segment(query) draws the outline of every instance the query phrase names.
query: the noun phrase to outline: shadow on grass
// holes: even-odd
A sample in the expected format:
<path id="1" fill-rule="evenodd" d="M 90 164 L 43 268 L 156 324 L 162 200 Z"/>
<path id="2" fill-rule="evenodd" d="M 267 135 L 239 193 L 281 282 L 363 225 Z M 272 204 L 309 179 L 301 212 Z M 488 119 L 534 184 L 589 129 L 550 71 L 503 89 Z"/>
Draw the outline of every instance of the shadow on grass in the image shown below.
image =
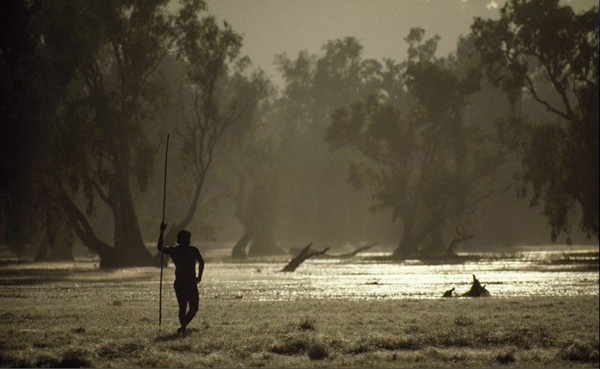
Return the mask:
<path id="1" fill-rule="evenodd" d="M 183 335 L 182 335 L 175 331 L 176 332 L 168 333 L 159 333 L 159 335 L 153 340 L 156 342 L 166 342 L 178 340 L 188 337 L 198 331 L 198 329 L 194 328 L 188 328 L 185 334 Z"/>

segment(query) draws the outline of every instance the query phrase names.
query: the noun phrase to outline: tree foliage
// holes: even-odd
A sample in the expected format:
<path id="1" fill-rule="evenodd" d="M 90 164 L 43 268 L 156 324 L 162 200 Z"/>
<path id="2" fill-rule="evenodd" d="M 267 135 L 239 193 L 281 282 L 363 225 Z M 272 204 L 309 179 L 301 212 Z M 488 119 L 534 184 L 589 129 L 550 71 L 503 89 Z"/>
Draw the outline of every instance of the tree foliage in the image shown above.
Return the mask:
<path id="1" fill-rule="evenodd" d="M 239 120 L 247 108 L 250 100 L 248 96 L 251 83 L 243 77 L 242 70 L 247 66 L 248 60 L 239 56 L 243 38 L 233 30 L 226 21 L 221 27 L 212 15 L 199 20 L 193 13 L 178 20 L 178 25 L 185 36 L 178 40 L 178 56 L 184 62 L 186 78 L 180 87 L 179 95 L 180 113 L 176 134 L 181 144 L 181 158 L 192 179 L 192 195 L 182 219 L 171 226 L 166 236 L 168 242 L 173 242 L 178 230 L 186 227 L 193 219 L 206 194 L 206 184 L 209 172 L 215 160 L 216 150 L 226 131 Z"/>
<path id="2" fill-rule="evenodd" d="M 395 70 L 397 74 L 393 80 L 399 84 L 392 91 L 406 91 L 404 95 L 394 96 L 385 90 L 333 113 L 326 138 L 333 148 L 349 146 L 361 153 L 365 159 L 351 166 L 349 181 L 357 188 L 368 187 L 372 189 L 375 208 L 392 210 L 394 219 L 402 220 L 403 238 L 395 252 L 394 257 L 411 257 L 420 253 L 428 256 L 447 252 L 443 236 L 444 232 L 450 225 L 455 231 L 454 243 L 471 237 L 465 227 L 469 210 L 480 201 L 499 189 L 499 184 L 494 177 L 494 170 L 504 162 L 506 151 L 493 143 L 492 138 L 480 130 L 481 122 L 466 122 L 463 116 L 468 97 L 479 87 L 477 74 L 459 75 L 458 62 L 454 56 L 443 58 L 435 58 L 438 36 L 425 41 L 423 29 L 412 29 L 406 40 L 408 44 L 408 60 Z"/>
<path id="3" fill-rule="evenodd" d="M 523 150 L 521 196 L 526 198 L 528 188 L 532 189 L 530 205 L 543 205 L 543 212 L 551 227 L 551 234 L 553 241 L 563 231 L 569 237 L 573 215 L 581 213 L 579 227 L 590 236 L 598 236 L 598 181 L 599 177 L 598 118 L 598 7 L 576 14 L 570 6 L 561 4 L 558 0 L 509 0 L 502 9 L 498 20 L 476 19 L 472 27 L 472 35 L 476 46 L 481 54 L 481 61 L 491 81 L 504 89 L 513 101 L 533 101 L 550 113 L 546 117 L 539 115 L 529 118 L 515 137 L 520 138 L 517 142 Z"/>

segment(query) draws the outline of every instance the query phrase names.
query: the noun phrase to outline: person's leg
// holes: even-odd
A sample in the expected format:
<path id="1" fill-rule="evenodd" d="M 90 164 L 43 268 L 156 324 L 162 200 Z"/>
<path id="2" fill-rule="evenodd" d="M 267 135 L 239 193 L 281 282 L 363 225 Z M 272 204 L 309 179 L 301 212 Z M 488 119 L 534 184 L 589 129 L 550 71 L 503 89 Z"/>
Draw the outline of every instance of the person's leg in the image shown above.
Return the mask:
<path id="1" fill-rule="evenodd" d="M 179 321 L 182 328 L 185 329 L 185 325 L 187 325 L 186 320 L 186 310 L 188 301 L 187 300 L 187 294 L 185 290 L 185 289 L 180 286 L 176 286 L 175 291 L 178 303 L 179 310 L 178 315 Z"/>
<path id="2" fill-rule="evenodd" d="M 195 316 L 198 310 L 199 302 L 199 296 L 198 289 L 196 284 L 193 285 L 189 287 L 187 298 L 188 296 L 189 310 L 186 315 L 186 326 L 190 323 Z"/>

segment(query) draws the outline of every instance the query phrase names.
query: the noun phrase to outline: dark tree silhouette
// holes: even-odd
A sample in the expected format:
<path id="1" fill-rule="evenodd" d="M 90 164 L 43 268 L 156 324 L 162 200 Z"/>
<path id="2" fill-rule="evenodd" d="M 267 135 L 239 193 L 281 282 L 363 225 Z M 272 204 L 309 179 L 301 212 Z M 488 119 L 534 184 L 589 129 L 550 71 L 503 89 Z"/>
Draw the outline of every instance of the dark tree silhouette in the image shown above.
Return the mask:
<path id="1" fill-rule="evenodd" d="M 401 220 L 402 238 L 393 255 L 394 258 L 416 258 L 447 257 L 460 241 L 468 239 L 465 229 L 468 216 L 473 207 L 496 192 L 506 188 L 508 182 L 497 178 L 495 170 L 505 162 L 508 150 L 493 141 L 493 135 L 485 134 L 480 130 L 481 123 L 464 120 L 464 113 L 468 97 L 476 91 L 479 85 L 478 74 L 459 73 L 461 60 L 454 57 L 435 58 L 438 36 L 425 41 L 423 29 L 412 29 L 407 38 L 409 59 L 395 71 L 399 78 L 391 79 L 401 87 L 392 90 L 406 91 L 407 95 L 393 96 L 386 90 L 333 113 L 326 138 L 333 149 L 350 147 L 359 152 L 364 159 L 353 163 L 350 168 L 349 181 L 356 188 L 368 187 L 372 189 L 372 198 L 375 208 L 392 210 L 392 218 Z M 449 252 L 444 239 L 445 229 L 464 231 L 457 234 Z"/>
<path id="2" fill-rule="evenodd" d="M 549 115 L 538 114 L 533 118 L 523 119 L 520 125 L 513 127 L 515 141 L 523 149 L 521 197 L 530 197 L 530 206 L 543 205 L 543 213 L 551 227 L 551 237 L 554 241 L 562 232 L 566 233 L 569 242 L 572 217 L 580 215 L 579 227 L 590 236 L 599 237 L 599 186 L 598 25 L 598 6 L 576 15 L 570 5 L 562 5 L 559 0 L 510 0 L 503 6 L 498 20 L 476 19 L 472 26 L 472 36 L 481 56 L 482 63 L 490 79 L 505 90 L 512 100 L 524 103 L 531 101 L 540 105 Z"/>

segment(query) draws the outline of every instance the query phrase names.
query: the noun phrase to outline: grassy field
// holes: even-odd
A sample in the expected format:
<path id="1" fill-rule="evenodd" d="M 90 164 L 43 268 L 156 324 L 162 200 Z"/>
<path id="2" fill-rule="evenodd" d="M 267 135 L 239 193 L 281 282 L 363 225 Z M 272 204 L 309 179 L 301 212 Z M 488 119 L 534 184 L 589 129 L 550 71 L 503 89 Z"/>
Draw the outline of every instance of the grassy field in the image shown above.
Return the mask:
<path id="1" fill-rule="evenodd" d="M 32 280 L 22 284 L 5 283 L 0 289 L 0 366 L 7 367 L 598 367 L 598 350 L 599 306 L 597 296 L 563 297 L 402 300 L 344 300 L 248 301 L 243 298 L 201 296 L 200 312 L 190 326 L 188 335 L 182 338 L 174 334 L 177 327 L 176 304 L 170 285 L 165 285 L 162 332 L 158 332 L 158 302 L 155 283 L 141 281 L 66 283 Z"/>

